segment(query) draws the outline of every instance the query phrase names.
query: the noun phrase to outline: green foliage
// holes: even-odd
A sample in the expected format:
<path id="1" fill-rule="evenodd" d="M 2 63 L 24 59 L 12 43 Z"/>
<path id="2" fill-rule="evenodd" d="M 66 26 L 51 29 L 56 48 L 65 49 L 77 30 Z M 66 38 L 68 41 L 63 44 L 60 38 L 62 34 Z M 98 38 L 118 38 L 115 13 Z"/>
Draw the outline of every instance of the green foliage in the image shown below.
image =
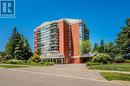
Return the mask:
<path id="1" fill-rule="evenodd" d="M 12 60 L 8 60 L 4 63 L 9 64 L 25 64 L 25 62 L 21 60 L 18 60 L 14 59 Z"/>
<path id="2" fill-rule="evenodd" d="M 128 63 L 122 63 L 120 64 L 107 64 L 103 65 L 105 64 L 101 65 L 95 65 L 89 66 L 89 69 L 98 70 L 108 70 L 121 71 L 129 71 L 130 73 L 130 64 Z"/>
<path id="3" fill-rule="evenodd" d="M 101 40 L 100 45 L 98 48 L 98 52 L 101 53 L 105 53 L 105 51 L 104 40 Z"/>
<path id="4" fill-rule="evenodd" d="M 40 48 L 36 51 L 38 51 L 38 55 L 41 55 L 41 49 Z"/>
<path id="5" fill-rule="evenodd" d="M 95 43 L 92 51 L 95 52 L 97 52 L 98 48 L 98 44 L 96 43 Z"/>
<path id="6" fill-rule="evenodd" d="M 49 66 L 50 65 L 54 65 L 56 63 L 52 62 L 44 62 L 46 63 L 44 64 Z"/>
<path id="7" fill-rule="evenodd" d="M 130 52 L 130 19 L 129 17 L 126 21 L 126 26 L 122 27 L 122 31 L 118 34 L 116 41 L 117 47 L 119 51 L 119 54 L 126 55 Z"/>
<path id="8" fill-rule="evenodd" d="M 120 55 L 115 57 L 115 62 L 119 63 L 123 63 L 125 59 L 124 60 L 123 56 Z"/>
<path id="9" fill-rule="evenodd" d="M 8 64 L 1 64 L 0 67 L 7 68 L 24 68 L 29 66 L 21 65 L 10 64 L 6 65 Z"/>
<path id="10" fill-rule="evenodd" d="M 36 62 L 29 60 L 28 59 L 27 64 L 36 66 L 40 65 L 38 66 L 42 65 L 40 66 L 44 65 L 49 66 L 50 65 L 54 65 L 56 63 L 52 62 Z"/>
<path id="11" fill-rule="evenodd" d="M 28 60 L 33 54 L 31 50 L 31 48 L 26 38 L 22 36 L 22 42 L 23 40 L 22 49 L 23 57 L 20 59 L 24 60 Z"/>
<path id="12" fill-rule="evenodd" d="M 0 55 L 1 57 L 1 53 L 2 53 L 0 50 Z"/>
<path id="13" fill-rule="evenodd" d="M 95 62 L 99 62 L 104 64 L 112 62 L 112 59 L 108 54 L 100 53 L 98 54 L 91 58 L 93 59 L 90 61 Z"/>
<path id="14" fill-rule="evenodd" d="M 114 61 L 114 57 L 118 55 L 124 55 L 122 56 L 126 59 L 130 59 L 130 19 L 129 17 L 126 21 L 126 26 L 122 27 L 122 29 L 120 33 L 118 35 L 115 43 L 109 42 L 111 43 L 106 44 L 105 45 L 103 40 L 102 39 L 99 46 L 96 42 L 93 49 L 93 52 L 104 53 L 109 54 L 112 58 Z"/>
<path id="15" fill-rule="evenodd" d="M 3 58 L 7 55 L 6 54 L 5 52 L 0 52 L 0 55 L 1 59 L 5 59 Z"/>
<path id="16" fill-rule="evenodd" d="M 21 35 L 21 34 L 17 32 L 16 28 L 16 26 L 13 30 L 12 34 L 10 38 L 5 47 L 5 51 L 6 55 L 5 58 L 8 59 L 14 59 L 23 60 L 27 60 L 32 56 L 32 52 L 30 47 L 26 38 Z"/>
<path id="17" fill-rule="evenodd" d="M 130 63 L 130 60 L 125 59 L 124 61 L 127 63 Z"/>
<path id="18" fill-rule="evenodd" d="M 101 72 L 101 75 L 108 80 L 111 80 L 109 81 L 113 80 L 117 80 L 130 81 L 130 74 L 117 73 L 109 72 Z"/>
<path id="19" fill-rule="evenodd" d="M 86 66 L 98 65 L 102 64 L 98 62 L 88 62 L 87 61 Z"/>
<path id="20" fill-rule="evenodd" d="M 39 64 L 30 60 L 28 60 L 27 63 L 29 65 L 36 65 Z"/>
<path id="21" fill-rule="evenodd" d="M 113 42 L 108 42 L 110 43 L 105 44 L 105 53 L 109 54 L 109 55 L 113 54 L 111 53 L 114 52 L 114 50 L 115 46 Z"/>
<path id="22" fill-rule="evenodd" d="M 92 51 L 95 52 L 101 53 L 105 53 L 105 44 L 103 39 L 102 41 L 101 39 L 100 44 L 99 46 L 96 42 L 94 46 L 94 47 Z"/>
<path id="23" fill-rule="evenodd" d="M 91 46 L 89 40 L 85 40 L 83 41 L 82 42 L 82 54 L 89 53 L 91 49 Z"/>
<path id="24" fill-rule="evenodd" d="M 32 56 L 31 55 L 30 61 L 35 62 L 41 62 L 40 56 L 35 54 Z"/>
<path id="25" fill-rule="evenodd" d="M 126 23 L 127 26 L 130 26 L 130 18 L 127 18 Z"/>

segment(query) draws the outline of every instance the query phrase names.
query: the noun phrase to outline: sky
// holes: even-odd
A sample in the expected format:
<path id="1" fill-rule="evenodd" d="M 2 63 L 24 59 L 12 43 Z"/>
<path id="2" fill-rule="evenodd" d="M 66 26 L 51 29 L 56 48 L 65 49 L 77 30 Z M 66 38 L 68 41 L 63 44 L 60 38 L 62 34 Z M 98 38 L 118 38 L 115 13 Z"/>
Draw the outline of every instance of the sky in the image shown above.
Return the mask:
<path id="1" fill-rule="evenodd" d="M 90 41 L 93 46 L 95 42 L 99 43 L 102 38 L 107 44 L 107 42 L 111 42 L 115 40 L 117 36 L 117 35 L 121 30 L 121 26 L 122 28 L 125 24 L 125 22 L 126 18 L 130 17 L 130 0 L 15 0 L 16 4 L 16 14 L 15 18 L 10 19 L 6 18 L 0 18 L 0 51 L 4 50 L 4 48 L 12 32 L 13 27 L 16 26 L 19 33 L 20 32 L 21 33 L 27 38 L 32 49 L 33 51 L 34 41 L 34 35 L 33 30 L 38 26 L 44 22 L 48 21 L 55 20 L 62 18 L 70 18 L 83 19 L 86 23 L 88 30 L 89 28 L 90 34 Z"/>

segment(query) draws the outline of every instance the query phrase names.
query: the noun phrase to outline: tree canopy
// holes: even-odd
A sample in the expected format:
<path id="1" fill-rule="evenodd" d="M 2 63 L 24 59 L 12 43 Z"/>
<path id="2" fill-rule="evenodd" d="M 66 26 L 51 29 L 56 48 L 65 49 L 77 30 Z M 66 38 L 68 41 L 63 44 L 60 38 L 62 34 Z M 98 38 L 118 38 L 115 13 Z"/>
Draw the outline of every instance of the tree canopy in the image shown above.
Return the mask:
<path id="1" fill-rule="evenodd" d="M 126 24 L 125 26 L 121 28 L 121 30 L 118 34 L 115 42 L 104 43 L 103 39 L 102 41 L 101 39 L 100 44 L 95 43 L 93 50 L 93 52 L 104 53 L 106 53 L 110 55 L 111 56 L 121 55 L 125 56 L 129 54 L 130 56 L 130 18 L 129 18 L 125 20 Z"/>
<path id="2" fill-rule="evenodd" d="M 122 29 L 120 33 L 118 35 L 116 41 L 117 47 L 119 51 L 119 55 L 120 54 L 126 55 L 130 53 L 130 48 L 129 50 L 130 46 L 130 19 L 129 17 L 126 21 L 126 26 L 122 27 Z"/>
<path id="3" fill-rule="evenodd" d="M 7 43 L 5 47 L 6 59 L 14 59 L 23 60 L 27 60 L 32 56 L 32 52 L 29 44 L 26 38 L 18 32 L 17 31 L 16 27 L 14 27 L 11 37 L 10 37 L 8 42 Z"/>
<path id="4" fill-rule="evenodd" d="M 82 43 L 82 54 L 89 53 L 91 49 L 91 45 L 89 41 L 90 40 L 83 40 Z"/>

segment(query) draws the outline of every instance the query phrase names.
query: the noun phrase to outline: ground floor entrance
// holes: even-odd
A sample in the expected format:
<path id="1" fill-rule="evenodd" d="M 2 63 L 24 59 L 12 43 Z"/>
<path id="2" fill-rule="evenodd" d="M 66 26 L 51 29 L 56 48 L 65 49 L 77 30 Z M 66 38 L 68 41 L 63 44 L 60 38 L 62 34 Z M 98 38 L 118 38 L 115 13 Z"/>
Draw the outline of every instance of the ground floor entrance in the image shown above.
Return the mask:
<path id="1" fill-rule="evenodd" d="M 85 63 L 91 60 L 90 56 L 89 58 L 73 58 L 72 57 L 71 62 L 75 64 L 81 63 Z"/>
<path id="2" fill-rule="evenodd" d="M 45 62 L 55 62 L 57 64 L 67 64 L 72 63 L 77 64 L 82 63 L 86 63 L 86 62 L 91 60 L 91 58 L 72 58 L 68 59 L 60 58 L 43 58 L 42 61 Z"/>
<path id="3" fill-rule="evenodd" d="M 64 58 L 43 58 L 43 62 L 53 62 L 57 64 L 64 64 Z"/>

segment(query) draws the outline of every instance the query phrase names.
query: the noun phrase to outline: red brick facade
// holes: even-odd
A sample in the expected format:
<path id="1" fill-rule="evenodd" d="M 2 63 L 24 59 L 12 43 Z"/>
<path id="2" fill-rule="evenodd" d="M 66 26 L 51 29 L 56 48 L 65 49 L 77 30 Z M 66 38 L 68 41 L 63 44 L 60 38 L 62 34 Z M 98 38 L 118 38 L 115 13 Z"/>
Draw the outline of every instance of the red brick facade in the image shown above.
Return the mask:
<path id="1" fill-rule="evenodd" d="M 69 51 L 69 24 L 68 24 L 63 20 L 62 20 L 58 22 L 59 32 L 59 50 L 60 54 L 64 55 L 65 58 L 64 59 L 65 63 L 69 63 L 70 62 Z"/>
<path id="2" fill-rule="evenodd" d="M 67 21 L 63 20 L 61 20 L 58 22 L 59 32 L 59 49 L 60 53 L 64 55 L 65 57 L 65 63 L 80 63 L 79 58 L 79 23 L 74 24 L 70 25 Z M 71 47 L 69 47 L 69 39 L 71 43 Z"/>

